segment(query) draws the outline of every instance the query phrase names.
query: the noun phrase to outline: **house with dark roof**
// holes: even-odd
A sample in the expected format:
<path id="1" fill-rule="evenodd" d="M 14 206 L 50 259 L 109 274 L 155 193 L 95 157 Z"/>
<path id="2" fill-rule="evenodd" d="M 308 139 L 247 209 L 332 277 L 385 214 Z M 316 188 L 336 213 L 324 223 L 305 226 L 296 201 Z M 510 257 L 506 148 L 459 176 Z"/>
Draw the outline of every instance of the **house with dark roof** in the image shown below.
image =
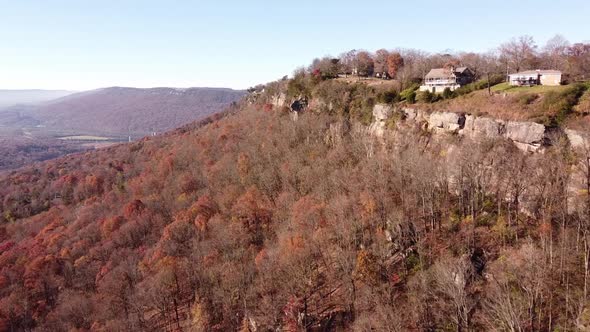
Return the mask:
<path id="1" fill-rule="evenodd" d="M 429 91 L 433 93 L 442 93 L 447 87 L 452 91 L 462 86 L 473 82 L 474 76 L 472 71 L 466 67 L 459 67 L 455 68 L 451 67 L 452 68 L 437 68 L 431 69 L 424 79 L 424 84 L 420 87 L 420 91 Z"/>
<path id="2" fill-rule="evenodd" d="M 556 86 L 562 84 L 562 72 L 557 70 L 529 70 L 515 73 L 509 75 L 509 81 L 510 85 L 517 86 L 528 86 L 539 85 Z"/>

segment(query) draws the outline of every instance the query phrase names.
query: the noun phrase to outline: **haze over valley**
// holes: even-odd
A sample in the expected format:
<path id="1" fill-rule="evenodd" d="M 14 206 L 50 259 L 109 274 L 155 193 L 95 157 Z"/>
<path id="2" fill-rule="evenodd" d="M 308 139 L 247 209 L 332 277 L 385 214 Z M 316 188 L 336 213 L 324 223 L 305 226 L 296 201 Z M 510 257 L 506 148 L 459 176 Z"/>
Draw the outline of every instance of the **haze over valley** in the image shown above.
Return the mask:
<path id="1" fill-rule="evenodd" d="M 0 148 L 3 152 L 0 156 L 0 170 L 13 169 L 34 161 L 50 159 L 69 153 L 107 146 L 114 143 L 139 139 L 144 136 L 158 134 L 224 110 L 243 96 L 245 91 L 217 88 L 162 88 L 142 89 L 118 87 L 113 87 L 83 92 L 49 91 L 36 90 L 15 92 L 0 91 L 0 99 L 5 105 L 0 111 Z"/>
<path id="2" fill-rule="evenodd" d="M 19 104 L 27 104 L 27 105 L 40 103 L 51 100 L 66 96 L 70 94 L 74 93 L 74 91 L 59 90 L 43 90 L 39 89 L 35 90 L 6 90 L 0 89 L 0 110 L 6 107 L 13 106 Z"/>

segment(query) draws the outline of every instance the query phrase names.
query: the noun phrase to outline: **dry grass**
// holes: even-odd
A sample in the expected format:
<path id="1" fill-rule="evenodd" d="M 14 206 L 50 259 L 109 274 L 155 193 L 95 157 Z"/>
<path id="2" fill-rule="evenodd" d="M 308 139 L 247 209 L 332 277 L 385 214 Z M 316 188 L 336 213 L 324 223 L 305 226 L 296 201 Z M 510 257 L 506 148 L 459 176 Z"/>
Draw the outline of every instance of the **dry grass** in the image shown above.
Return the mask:
<path id="1" fill-rule="evenodd" d="M 335 80 L 337 81 L 344 82 L 349 84 L 354 83 L 362 83 L 372 87 L 400 88 L 400 83 L 396 80 L 386 80 L 374 78 L 371 77 L 367 78 L 352 76 L 347 77 L 340 77 Z"/>
<path id="2" fill-rule="evenodd" d="M 556 91 L 560 92 L 567 88 L 567 85 L 555 86 L 548 86 L 538 85 L 529 87 L 527 86 L 512 86 L 507 83 L 502 83 L 494 86 L 490 89 L 494 92 L 517 93 L 534 93 L 541 94 L 546 93 L 550 91 Z"/>
<path id="3" fill-rule="evenodd" d="M 541 101 L 538 99 L 529 104 L 525 105 L 521 102 L 519 96 L 504 94 L 499 94 L 495 93 L 490 96 L 487 91 L 477 91 L 467 95 L 458 97 L 453 99 L 440 101 L 432 104 L 416 104 L 419 108 L 431 111 L 446 111 L 473 114 L 479 116 L 489 116 L 500 119 L 509 120 L 530 120 L 538 115 L 534 107 Z"/>
<path id="4" fill-rule="evenodd" d="M 579 104 L 574 107 L 573 111 L 580 115 L 586 115 L 590 114 L 590 90 L 589 90 L 584 93 L 584 94 L 580 99 L 578 103 Z"/>
<path id="5" fill-rule="evenodd" d="M 590 89 L 580 98 L 578 105 L 573 108 L 574 114 L 570 118 L 565 121 L 565 126 L 571 129 L 579 130 L 590 131 L 590 113 Z"/>

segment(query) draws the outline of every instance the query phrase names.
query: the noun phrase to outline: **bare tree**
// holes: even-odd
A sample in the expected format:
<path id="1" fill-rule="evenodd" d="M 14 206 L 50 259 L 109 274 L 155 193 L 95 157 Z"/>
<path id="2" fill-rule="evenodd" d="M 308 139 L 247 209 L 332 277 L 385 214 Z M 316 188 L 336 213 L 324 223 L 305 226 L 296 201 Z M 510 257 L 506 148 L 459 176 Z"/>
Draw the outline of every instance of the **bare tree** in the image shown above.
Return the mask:
<path id="1" fill-rule="evenodd" d="M 544 253 L 530 242 L 513 252 L 506 252 L 505 255 L 510 256 L 510 260 L 496 262 L 490 269 L 491 273 L 491 283 L 487 298 L 483 304 L 483 311 L 490 330 L 505 331 L 535 331 L 541 329 L 539 316 L 543 310 L 543 300 L 548 292 L 548 271 L 544 263 L 546 259 Z"/>
<path id="2" fill-rule="evenodd" d="M 433 268 L 432 272 L 435 277 L 435 286 L 434 291 L 436 297 L 445 302 L 445 306 L 450 308 L 448 311 L 450 317 L 456 327 L 456 331 L 459 332 L 470 329 L 471 319 L 476 303 L 472 296 L 468 293 L 468 288 L 471 277 L 471 266 L 469 260 L 465 257 L 459 258 L 451 258 L 440 260 Z"/>
<path id="3" fill-rule="evenodd" d="M 507 59 L 514 70 L 518 73 L 524 67 L 533 65 L 535 59 L 537 47 L 532 36 L 525 35 L 517 38 L 513 38 L 512 40 L 501 45 L 499 49 L 503 56 Z"/>
<path id="4" fill-rule="evenodd" d="M 550 68 L 557 69 L 565 69 L 567 51 L 570 45 L 569 41 L 561 35 L 556 35 L 548 40 L 546 44 L 543 48 L 544 58 L 545 65 Z"/>
<path id="5" fill-rule="evenodd" d="M 493 74 L 502 72 L 501 65 L 500 67 L 499 59 L 497 54 L 493 52 L 483 53 L 476 53 L 470 52 L 468 53 L 460 53 L 458 56 L 461 65 L 468 67 L 474 72 L 475 76 L 479 78 L 483 77 L 488 74 Z"/>
<path id="6" fill-rule="evenodd" d="M 347 75 L 352 73 L 354 67 L 354 63 L 358 52 L 357 50 L 351 50 L 341 54 L 339 57 L 340 61 L 340 69 L 341 73 Z"/>

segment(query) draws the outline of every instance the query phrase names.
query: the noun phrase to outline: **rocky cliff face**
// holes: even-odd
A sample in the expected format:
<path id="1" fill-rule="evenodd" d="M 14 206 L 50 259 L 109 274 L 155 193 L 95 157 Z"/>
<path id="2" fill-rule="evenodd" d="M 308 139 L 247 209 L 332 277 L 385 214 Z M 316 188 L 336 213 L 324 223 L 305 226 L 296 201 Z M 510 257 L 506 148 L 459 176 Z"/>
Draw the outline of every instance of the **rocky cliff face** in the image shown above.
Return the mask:
<path id="1" fill-rule="evenodd" d="M 404 119 L 402 124 L 419 124 L 429 131 L 434 134 L 450 134 L 468 137 L 474 139 L 507 139 L 520 149 L 529 152 L 542 152 L 543 148 L 555 143 L 556 138 L 555 131 L 541 124 L 529 122 L 506 121 L 451 112 L 438 112 L 428 113 L 424 111 L 411 108 L 403 108 L 394 110 L 390 105 L 376 104 L 373 110 L 373 116 L 374 120 L 370 127 L 370 132 L 381 138 L 385 133 L 385 124 L 388 118 L 392 116 L 397 112 L 400 119 Z M 573 148 L 590 148 L 590 135 L 575 130 L 565 130 L 561 136 L 567 138 Z"/>
<path id="2" fill-rule="evenodd" d="M 380 104 L 376 104 L 373 109 L 373 121 L 369 128 L 369 132 L 378 137 L 382 137 L 385 133 L 386 125 L 386 120 L 391 117 L 394 110 L 390 105 Z"/>
<path id="3" fill-rule="evenodd" d="M 411 108 L 394 109 L 387 105 L 377 104 L 373 110 L 373 122 L 369 128 L 369 133 L 381 138 L 389 134 L 398 138 L 404 136 L 404 127 L 418 127 L 428 132 L 435 138 L 443 139 L 446 137 L 457 136 L 480 142 L 492 140 L 504 140 L 510 142 L 523 152 L 530 153 L 541 153 L 551 145 L 562 144 L 567 144 L 571 150 L 582 162 L 572 164 L 568 185 L 569 198 L 568 209 L 571 213 L 583 205 L 580 199 L 586 199 L 584 195 L 580 196 L 580 192 L 587 190 L 586 178 L 588 174 L 588 165 L 583 162 L 590 159 L 590 133 L 568 129 L 550 128 L 538 123 L 528 122 L 507 121 L 450 112 L 435 112 L 431 113 Z M 461 147 L 450 143 L 444 143 L 449 163 L 449 183 L 453 183 L 453 152 Z M 385 124 L 389 117 L 396 116 L 395 112 L 401 121 L 396 122 L 397 129 L 389 132 L 385 129 Z M 520 211 L 527 214 L 527 198 L 523 197 Z"/>
<path id="4" fill-rule="evenodd" d="M 276 107 L 280 108 L 286 106 L 287 106 L 287 99 L 286 94 L 281 92 L 271 97 L 271 104 Z"/>
<path id="5" fill-rule="evenodd" d="M 429 115 L 423 115 L 423 117 L 427 117 L 428 128 L 435 132 L 457 132 L 465 127 L 465 116 L 457 113 L 443 112 L 435 112 Z"/>

